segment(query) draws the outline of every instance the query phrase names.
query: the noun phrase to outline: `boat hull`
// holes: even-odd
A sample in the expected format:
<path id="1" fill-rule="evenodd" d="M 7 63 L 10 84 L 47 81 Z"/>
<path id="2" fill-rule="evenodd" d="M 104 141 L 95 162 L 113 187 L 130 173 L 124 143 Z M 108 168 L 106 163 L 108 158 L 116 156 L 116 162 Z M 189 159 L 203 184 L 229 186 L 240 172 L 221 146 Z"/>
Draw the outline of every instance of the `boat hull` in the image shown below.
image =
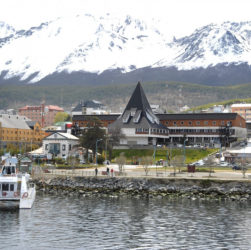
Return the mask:
<path id="1" fill-rule="evenodd" d="M 28 197 L 27 198 L 23 197 L 20 200 L 19 208 L 22 209 L 28 209 L 32 208 L 34 201 L 35 201 L 36 193 L 35 187 L 33 188 L 31 188 L 28 193 Z"/>

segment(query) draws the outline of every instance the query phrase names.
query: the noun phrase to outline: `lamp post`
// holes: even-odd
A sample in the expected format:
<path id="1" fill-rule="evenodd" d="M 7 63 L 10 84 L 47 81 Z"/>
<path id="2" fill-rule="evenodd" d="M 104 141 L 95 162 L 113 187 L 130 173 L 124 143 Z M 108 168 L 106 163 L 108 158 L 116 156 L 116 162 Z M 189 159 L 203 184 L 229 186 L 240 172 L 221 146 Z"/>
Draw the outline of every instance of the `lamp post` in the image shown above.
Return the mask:
<path id="1" fill-rule="evenodd" d="M 183 165 L 185 167 L 186 154 L 185 149 L 185 145 L 188 140 L 188 138 L 184 140 L 183 149 L 184 156 Z"/>
<path id="2" fill-rule="evenodd" d="M 102 141 L 104 139 L 97 139 L 96 142 L 96 166 L 98 161 L 97 160 L 98 154 L 97 149 L 98 151 L 98 142 Z"/>

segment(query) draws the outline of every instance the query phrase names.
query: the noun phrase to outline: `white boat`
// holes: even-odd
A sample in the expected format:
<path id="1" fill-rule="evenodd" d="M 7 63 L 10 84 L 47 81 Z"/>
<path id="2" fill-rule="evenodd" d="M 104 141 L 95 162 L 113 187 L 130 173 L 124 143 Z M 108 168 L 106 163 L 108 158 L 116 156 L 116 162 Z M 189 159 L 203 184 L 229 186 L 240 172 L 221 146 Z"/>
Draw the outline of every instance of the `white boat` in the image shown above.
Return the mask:
<path id="1" fill-rule="evenodd" d="M 27 209 L 31 208 L 33 204 L 35 199 L 36 193 L 35 185 L 32 183 L 30 183 L 30 175 L 26 173 L 17 173 L 17 165 L 12 163 L 13 161 L 6 159 L 3 164 L 0 175 L 0 207 L 18 206 L 20 208 L 27 208 Z"/>

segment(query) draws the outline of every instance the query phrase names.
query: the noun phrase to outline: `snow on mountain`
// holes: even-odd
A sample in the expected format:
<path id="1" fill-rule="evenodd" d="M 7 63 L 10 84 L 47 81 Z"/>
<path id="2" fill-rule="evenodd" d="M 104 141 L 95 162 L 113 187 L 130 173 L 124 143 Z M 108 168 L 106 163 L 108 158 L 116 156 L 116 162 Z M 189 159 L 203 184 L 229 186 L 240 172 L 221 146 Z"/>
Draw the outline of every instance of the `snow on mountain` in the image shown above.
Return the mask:
<path id="1" fill-rule="evenodd" d="M 155 67 L 170 66 L 175 66 L 180 70 L 188 70 L 201 67 L 206 68 L 209 66 L 214 66 L 223 63 L 233 63 L 237 64 L 244 63 L 251 65 L 251 22 L 234 23 L 226 22 L 220 25 L 211 24 L 196 30 L 194 33 L 189 36 L 176 40 L 172 43 L 168 45 L 173 48 L 175 55 L 171 60 L 167 56 L 155 64 Z"/>
<path id="2" fill-rule="evenodd" d="M 158 27 L 162 27 L 157 22 L 147 23 L 141 20 L 135 19 L 130 16 L 115 17 L 108 14 L 102 17 L 97 17 L 87 14 L 72 17 L 62 18 L 52 21 L 43 23 L 38 27 L 33 27 L 28 30 L 17 30 L 0 21 L 0 73 L 7 72 L 4 77 L 7 79 L 18 76 L 23 80 L 30 78 L 32 82 L 36 82 L 56 72 L 72 72 L 79 71 L 101 73 L 106 70 L 119 69 L 124 73 L 145 67 L 169 67 L 174 66 L 180 69 L 187 70 L 200 67 L 204 68 L 222 63 L 247 63 L 251 66 L 251 22 L 235 23 L 226 22 L 220 25 L 211 24 L 196 30 L 192 35 L 178 39 L 174 39 L 171 43 L 167 39 L 169 30 L 159 30 Z"/>
<path id="3" fill-rule="evenodd" d="M 9 36 L 15 33 L 15 29 L 7 24 L 3 22 L 0 21 L 0 42 L 1 40 L 1 39 Z"/>

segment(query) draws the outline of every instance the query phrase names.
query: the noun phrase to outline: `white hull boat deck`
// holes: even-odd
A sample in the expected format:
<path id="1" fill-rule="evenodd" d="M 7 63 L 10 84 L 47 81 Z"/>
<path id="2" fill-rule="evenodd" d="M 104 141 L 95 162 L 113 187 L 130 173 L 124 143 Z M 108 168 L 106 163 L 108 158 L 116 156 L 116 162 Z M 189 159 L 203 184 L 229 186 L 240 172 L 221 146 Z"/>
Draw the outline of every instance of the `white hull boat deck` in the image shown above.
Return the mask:
<path id="1" fill-rule="evenodd" d="M 35 200 L 36 192 L 35 185 L 31 183 L 30 182 L 30 175 L 26 173 L 17 173 L 17 170 L 15 164 L 14 166 L 6 164 L 2 166 L 2 170 L 0 174 L 0 207 L 18 206 L 19 208 L 23 208 L 30 209 L 32 206 Z"/>

